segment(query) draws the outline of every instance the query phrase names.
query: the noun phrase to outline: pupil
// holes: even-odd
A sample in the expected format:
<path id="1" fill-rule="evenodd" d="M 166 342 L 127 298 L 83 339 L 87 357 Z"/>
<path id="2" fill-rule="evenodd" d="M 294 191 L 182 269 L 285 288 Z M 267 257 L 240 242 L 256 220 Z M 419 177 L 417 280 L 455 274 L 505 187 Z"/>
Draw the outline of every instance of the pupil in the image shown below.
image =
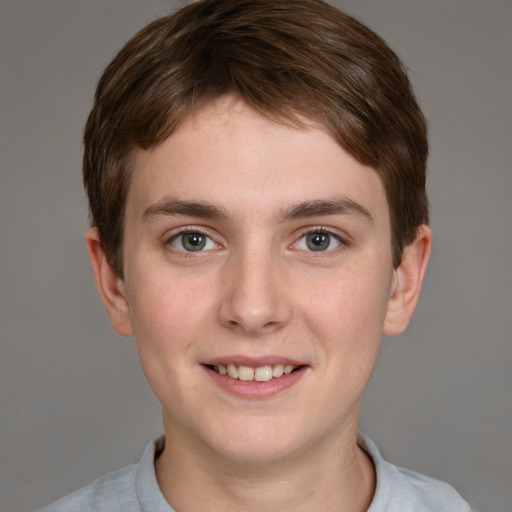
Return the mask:
<path id="1" fill-rule="evenodd" d="M 189 234 L 184 234 L 182 243 L 185 249 L 189 251 L 198 251 L 204 248 L 206 244 L 206 239 L 203 235 L 196 233 L 191 233 Z"/>
<path id="2" fill-rule="evenodd" d="M 328 248 L 330 241 L 330 235 L 325 233 L 314 233 L 308 235 L 306 240 L 308 248 L 314 251 L 322 251 Z"/>

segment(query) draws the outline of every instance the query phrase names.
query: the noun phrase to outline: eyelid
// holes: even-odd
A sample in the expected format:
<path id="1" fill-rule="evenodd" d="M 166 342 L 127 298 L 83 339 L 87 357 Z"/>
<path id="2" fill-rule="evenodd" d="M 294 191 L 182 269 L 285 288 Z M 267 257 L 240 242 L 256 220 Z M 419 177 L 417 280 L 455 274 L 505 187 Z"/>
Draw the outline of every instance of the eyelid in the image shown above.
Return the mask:
<path id="1" fill-rule="evenodd" d="M 222 247 L 222 244 L 218 242 L 218 237 L 212 235 L 210 231 L 202 227 L 198 226 L 190 225 L 180 227 L 173 229 L 171 234 L 165 236 L 165 244 L 170 245 L 181 236 L 190 233 L 196 233 L 208 238 L 218 247 Z M 189 253 L 189 251 L 183 251 L 174 247 L 177 252 L 184 253 Z M 204 250 L 200 250 L 202 251 L 197 251 L 198 254 L 206 251 Z"/>
<path id="2" fill-rule="evenodd" d="M 297 239 L 309 234 L 314 233 L 323 233 L 328 234 L 333 236 L 341 242 L 348 245 L 349 239 L 348 235 L 341 233 L 337 229 L 320 225 L 317 226 L 313 226 L 307 227 L 302 230 L 300 235 Z"/>
<path id="3" fill-rule="evenodd" d="M 213 239 L 210 233 L 205 229 L 198 226 L 184 226 L 182 227 L 174 228 L 171 235 L 166 235 L 167 243 L 177 238 L 178 236 L 189 233 L 197 233 L 208 237 Z"/>
<path id="4" fill-rule="evenodd" d="M 302 227 L 289 247 L 293 249 L 301 239 L 310 234 L 317 233 L 324 233 L 329 235 L 336 239 L 340 244 L 340 245 L 345 247 L 350 245 L 350 237 L 344 233 L 340 233 L 337 229 L 321 225 Z M 220 237 L 211 233 L 211 230 L 200 226 L 192 225 L 187 225 L 175 228 L 171 230 L 171 234 L 164 235 L 165 244 L 169 245 L 180 236 L 189 233 L 197 233 L 210 239 L 219 248 L 224 246 L 225 244 L 219 240 Z M 332 249 L 325 251 L 320 251 L 318 252 L 328 253 L 333 251 L 336 249 Z M 201 253 L 205 251 L 197 251 Z"/>
<path id="5" fill-rule="evenodd" d="M 291 245 L 291 247 L 295 247 L 303 238 L 310 234 L 323 233 L 331 236 L 337 240 L 341 246 L 346 247 L 350 245 L 350 240 L 348 235 L 344 235 L 338 232 L 338 230 L 319 225 L 320 226 L 312 226 L 304 228 L 301 230 L 299 235 Z M 338 247 L 331 249 L 323 251 L 318 251 L 317 254 L 318 255 L 329 253 L 334 251 Z M 307 251 L 310 252 L 316 252 L 314 251 Z"/>

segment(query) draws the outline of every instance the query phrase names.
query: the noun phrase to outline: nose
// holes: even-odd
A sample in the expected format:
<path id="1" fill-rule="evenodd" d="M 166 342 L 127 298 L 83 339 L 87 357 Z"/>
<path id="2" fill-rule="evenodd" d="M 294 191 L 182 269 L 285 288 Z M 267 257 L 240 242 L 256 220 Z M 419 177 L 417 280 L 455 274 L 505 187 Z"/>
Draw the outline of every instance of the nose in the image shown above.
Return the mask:
<path id="1" fill-rule="evenodd" d="M 223 281 L 220 286 L 223 291 L 218 311 L 221 324 L 230 329 L 246 335 L 260 335 L 272 333 L 282 328 L 289 322 L 291 315 L 291 307 L 287 297 L 287 289 L 283 266 L 278 264 L 278 257 L 272 255 L 271 251 L 244 251 L 231 257 L 222 277 Z"/>

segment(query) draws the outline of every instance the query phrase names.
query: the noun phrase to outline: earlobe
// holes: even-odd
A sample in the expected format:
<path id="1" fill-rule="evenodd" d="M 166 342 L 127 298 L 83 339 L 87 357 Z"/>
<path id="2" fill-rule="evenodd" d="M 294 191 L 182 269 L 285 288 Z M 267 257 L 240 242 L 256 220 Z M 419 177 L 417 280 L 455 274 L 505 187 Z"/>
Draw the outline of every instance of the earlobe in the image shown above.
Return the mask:
<path id="1" fill-rule="evenodd" d="M 419 296 L 423 279 L 430 254 L 432 236 L 430 228 L 423 224 L 418 230 L 415 240 L 410 244 L 404 248 L 402 261 L 394 273 L 390 297 L 384 325 L 384 334 L 389 335 L 394 335 L 399 334 L 404 331 L 408 324 L 416 306 Z"/>
<path id="2" fill-rule="evenodd" d="M 133 332 L 131 320 L 124 282 L 116 273 L 107 260 L 96 228 L 91 228 L 87 230 L 85 237 L 87 250 L 93 271 L 96 284 L 113 329 L 119 334 L 125 336 L 131 336 Z"/>

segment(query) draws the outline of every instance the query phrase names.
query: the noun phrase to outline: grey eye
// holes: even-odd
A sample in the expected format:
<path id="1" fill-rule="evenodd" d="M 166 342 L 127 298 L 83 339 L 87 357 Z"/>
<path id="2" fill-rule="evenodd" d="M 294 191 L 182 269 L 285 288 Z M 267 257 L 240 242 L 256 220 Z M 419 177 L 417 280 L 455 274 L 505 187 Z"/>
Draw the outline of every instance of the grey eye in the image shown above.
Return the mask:
<path id="1" fill-rule="evenodd" d="M 210 249 L 214 249 L 216 245 L 214 241 L 210 237 L 199 232 L 188 232 L 177 235 L 171 242 L 172 246 L 180 251 L 189 252 L 197 252 Z"/>
<path id="2" fill-rule="evenodd" d="M 330 251 L 342 245 L 342 241 L 335 235 L 331 233 L 323 231 L 314 232 L 314 231 L 304 235 L 298 239 L 295 245 L 296 248 L 304 251 L 317 252 Z"/>
<path id="3" fill-rule="evenodd" d="M 309 250 L 314 251 L 324 251 L 330 247 L 331 241 L 331 237 L 328 233 L 324 233 L 318 232 L 320 233 L 311 233 L 306 236 L 306 244 Z"/>
<path id="4" fill-rule="evenodd" d="M 182 244 L 185 250 L 190 251 L 199 251 L 203 249 L 206 245 L 206 237 L 199 233 L 187 233 L 182 236 Z"/>

